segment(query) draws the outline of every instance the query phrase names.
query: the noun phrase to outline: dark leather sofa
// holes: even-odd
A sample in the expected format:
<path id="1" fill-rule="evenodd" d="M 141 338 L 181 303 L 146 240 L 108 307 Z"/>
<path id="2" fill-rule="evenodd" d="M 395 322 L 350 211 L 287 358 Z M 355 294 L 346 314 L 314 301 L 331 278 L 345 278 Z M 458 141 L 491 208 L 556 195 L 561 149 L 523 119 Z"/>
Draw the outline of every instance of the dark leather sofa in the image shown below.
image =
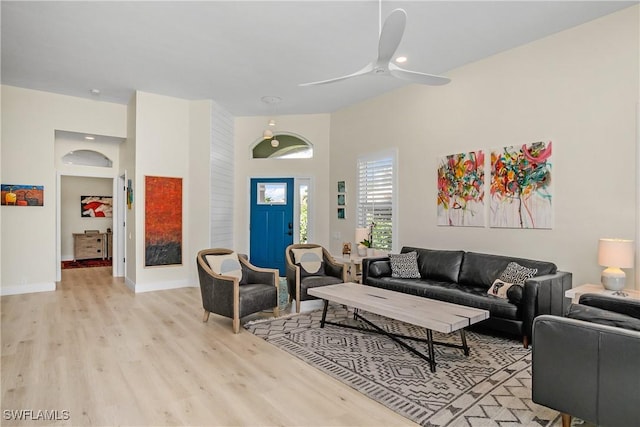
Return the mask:
<path id="1" fill-rule="evenodd" d="M 478 324 L 480 327 L 492 329 L 501 332 L 522 337 L 524 346 L 528 347 L 532 334 L 533 321 L 536 316 L 543 314 L 563 315 L 568 309 L 570 300 L 564 296 L 565 291 L 572 287 L 572 275 L 568 272 L 557 271 L 556 265 L 550 262 L 540 261 L 497 255 L 451 250 L 437 250 L 403 246 L 401 253 L 417 251 L 420 279 L 392 278 L 391 266 L 389 257 L 367 258 L 363 260 L 363 283 L 368 285 L 482 309 L 490 310 L 490 318 Z M 513 292 L 513 298 L 505 299 L 488 294 L 487 291 L 512 260 L 525 267 L 538 269 L 537 276 L 526 280 L 521 292 Z"/>
<path id="2" fill-rule="evenodd" d="M 640 301 L 636 300 L 592 294 L 581 295 L 579 304 L 572 304 L 566 317 L 546 315 L 535 318 L 533 330 L 534 344 L 532 354 L 532 401 L 562 412 L 563 427 L 571 426 L 571 417 L 575 416 L 599 426 L 618 426 L 623 427 L 640 425 Z"/>

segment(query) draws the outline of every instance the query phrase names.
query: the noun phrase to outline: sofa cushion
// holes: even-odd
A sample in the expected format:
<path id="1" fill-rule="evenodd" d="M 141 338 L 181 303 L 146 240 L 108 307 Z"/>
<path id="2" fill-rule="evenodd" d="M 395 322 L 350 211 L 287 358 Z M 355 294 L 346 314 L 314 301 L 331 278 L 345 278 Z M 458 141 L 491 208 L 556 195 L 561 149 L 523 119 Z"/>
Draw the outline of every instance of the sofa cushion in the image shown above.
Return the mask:
<path id="1" fill-rule="evenodd" d="M 442 250 L 435 250 L 410 247 L 403 247 L 400 253 L 417 252 L 418 262 L 418 268 L 420 272 L 421 278 L 425 279 L 438 280 L 449 282 L 458 282 L 458 277 L 464 254 L 464 251 Z"/>
<path id="2" fill-rule="evenodd" d="M 517 305 L 521 304 L 523 297 L 524 289 L 524 285 L 514 284 L 513 286 L 509 287 L 510 288 L 506 291 L 507 297 L 507 299 L 512 303 Z"/>
<path id="3" fill-rule="evenodd" d="M 626 329 L 640 331 L 640 319 L 638 319 L 628 315 L 606 310 L 596 307 L 580 304 L 571 304 L 566 317 L 582 320 L 589 322 L 623 328 Z"/>
<path id="4" fill-rule="evenodd" d="M 629 298 L 615 296 L 611 296 L 606 294 L 582 294 L 579 299 L 579 304 L 587 305 L 630 316 L 640 320 L 640 300 Z"/>
<path id="5" fill-rule="evenodd" d="M 463 286 L 451 282 L 420 279 L 404 279 L 388 277 L 381 277 L 377 278 L 371 278 L 367 281 L 367 285 L 378 287 L 390 290 L 471 307 L 489 310 L 491 317 L 496 317 L 507 319 L 520 321 L 519 307 L 511 303 L 506 299 L 498 298 L 487 295 L 486 289 L 477 287 Z"/>
<path id="6" fill-rule="evenodd" d="M 381 260 L 375 260 L 369 263 L 368 276 L 371 277 L 376 277 L 391 276 L 392 273 L 391 268 L 390 260 L 386 259 Z"/>
<path id="7" fill-rule="evenodd" d="M 417 256 L 417 252 L 407 252 L 409 253 L 395 254 L 389 254 L 390 262 L 392 273 L 392 277 L 401 278 L 421 278 L 419 269 L 418 271 Z"/>
<path id="8" fill-rule="evenodd" d="M 471 286 L 482 286 L 487 290 L 506 268 L 510 262 L 516 262 L 521 265 L 530 268 L 538 268 L 537 276 L 539 276 L 556 273 L 557 269 L 556 265 L 550 262 L 531 260 L 497 255 L 469 252 L 465 252 L 460 272 L 458 283 Z"/>

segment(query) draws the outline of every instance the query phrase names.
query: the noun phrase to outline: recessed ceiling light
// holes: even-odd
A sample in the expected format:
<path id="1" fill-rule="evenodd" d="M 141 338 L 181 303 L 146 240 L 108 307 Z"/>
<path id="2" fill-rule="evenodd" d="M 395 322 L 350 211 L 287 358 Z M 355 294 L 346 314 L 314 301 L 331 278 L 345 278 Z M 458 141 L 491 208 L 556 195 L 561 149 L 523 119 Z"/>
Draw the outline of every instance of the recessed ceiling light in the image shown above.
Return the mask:
<path id="1" fill-rule="evenodd" d="M 93 88 L 94 89 L 90 89 L 90 93 L 93 95 L 100 95 L 101 91 L 99 89 Z"/>
<path id="2" fill-rule="evenodd" d="M 400 56 L 395 59 L 395 62 L 400 63 L 405 63 L 407 61 L 407 57 L 405 56 Z"/>
<path id="3" fill-rule="evenodd" d="M 95 137 L 93 136 L 88 135 L 83 138 L 86 140 L 95 140 Z"/>

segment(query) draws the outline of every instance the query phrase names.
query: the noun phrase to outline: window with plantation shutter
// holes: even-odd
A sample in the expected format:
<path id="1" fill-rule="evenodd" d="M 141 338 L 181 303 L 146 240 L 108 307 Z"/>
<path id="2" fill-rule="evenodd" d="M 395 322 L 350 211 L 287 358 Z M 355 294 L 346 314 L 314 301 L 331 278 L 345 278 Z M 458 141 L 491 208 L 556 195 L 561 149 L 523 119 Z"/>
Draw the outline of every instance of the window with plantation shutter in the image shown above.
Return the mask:
<path id="1" fill-rule="evenodd" d="M 357 227 L 369 227 L 374 223 L 372 240 L 374 248 L 389 251 L 393 250 L 394 211 L 395 201 L 394 194 L 396 167 L 396 155 L 394 150 L 358 158 L 358 184 L 357 213 Z"/>

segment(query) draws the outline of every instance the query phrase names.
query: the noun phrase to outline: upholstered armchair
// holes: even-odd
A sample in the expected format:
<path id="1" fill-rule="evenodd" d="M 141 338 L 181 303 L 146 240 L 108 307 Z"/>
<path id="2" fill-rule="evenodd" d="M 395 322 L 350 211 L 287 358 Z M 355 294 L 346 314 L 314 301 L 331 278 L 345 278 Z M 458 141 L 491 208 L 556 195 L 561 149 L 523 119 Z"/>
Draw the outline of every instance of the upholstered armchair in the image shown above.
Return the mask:
<path id="1" fill-rule="evenodd" d="M 569 427 L 574 416 L 599 426 L 626 426 L 637 425 L 640 421 L 640 300 L 591 294 L 581 295 L 579 303 L 570 306 L 566 317 L 547 315 L 536 317 L 533 326 L 532 373 L 532 401 L 561 412 L 563 427 Z"/>
<path id="2" fill-rule="evenodd" d="M 203 322 L 208 322 L 210 312 L 216 314 L 233 319 L 233 332 L 238 334 L 240 326 L 240 319 L 250 314 L 265 310 L 273 310 L 274 316 L 278 317 L 278 297 L 279 273 L 277 269 L 267 269 L 254 266 L 246 259 L 246 255 L 239 255 L 230 249 L 214 248 L 200 251 L 196 258 L 204 311 Z"/>
<path id="3" fill-rule="evenodd" d="M 308 294 L 307 290 L 311 288 L 347 282 L 347 269 L 344 264 L 336 262 L 327 250 L 321 246 L 316 244 L 294 244 L 287 247 L 285 255 L 286 263 L 286 272 L 289 295 L 289 302 L 293 299 L 296 301 L 296 312 L 300 312 L 301 301 L 317 298 Z"/>

